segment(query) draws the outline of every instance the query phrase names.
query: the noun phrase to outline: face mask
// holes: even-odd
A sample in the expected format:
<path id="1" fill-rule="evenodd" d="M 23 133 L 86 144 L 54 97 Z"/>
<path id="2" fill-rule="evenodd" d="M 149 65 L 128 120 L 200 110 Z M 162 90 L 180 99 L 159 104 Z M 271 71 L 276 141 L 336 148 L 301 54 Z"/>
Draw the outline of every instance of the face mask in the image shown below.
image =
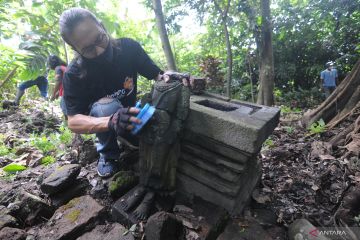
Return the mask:
<path id="1" fill-rule="evenodd" d="M 113 59 L 113 49 L 111 43 L 110 41 L 107 47 L 103 53 L 96 57 L 95 58 L 87 59 L 86 60 L 90 62 L 101 64 L 111 63 Z"/>

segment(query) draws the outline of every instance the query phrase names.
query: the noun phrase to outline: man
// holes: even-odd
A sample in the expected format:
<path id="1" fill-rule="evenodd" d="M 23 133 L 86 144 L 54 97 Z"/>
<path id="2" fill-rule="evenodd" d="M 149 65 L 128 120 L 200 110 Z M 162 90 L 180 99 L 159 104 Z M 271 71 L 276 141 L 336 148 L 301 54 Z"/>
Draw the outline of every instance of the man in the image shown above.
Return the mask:
<path id="1" fill-rule="evenodd" d="M 335 89 L 337 85 L 338 81 L 338 73 L 336 69 L 332 67 L 334 66 L 333 62 L 327 62 L 326 64 L 326 68 L 325 70 L 321 72 L 320 76 L 325 95 L 326 98 L 330 96 L 330 95 Z"/>
<path id="2" fill-rule="evenodd" d="M 135 105 L 137 88 L 137 75 L 140 74 L 149 79 L 159 79 L 161 71 L 145 52 L 138 42 L 128 38 L 115 40 L 111 38 L 102 24 L 90 11 L 80 8 L 72 8 L 62 13 L 59 21 L 62 38 L 79 54 L 68 67 L 64 77 L 64 96 L 68 119 L 68 126 L 74 133 L 96 133 L 98 140 L 97 150 L 100 155 L 97 167 L 98 174 L 102 177 L 109 177 L 119 170 L 118 160 L 121 152 L 117 143 L 117 136 L 120 136 L 133 146 L 138 146 L 138 140 L 130 134 L 133 124 L 137 124 L 141 121 L 133 116 L 139 112 L 138 108 L 131 107 Z"/>
<path id="3" fill-rule="evenodd" d="M 8 105 L 17 106 L 20 104 L 20 101 L 25 92 L 25 90 L 31 87 L 36 85 L 38 88 L 42 97 L 45 99 L 47 99 L 47 93 L 48 85 L 47 74 L 44 75 L 38 76 L 38 77 L 32 80 L 29 80 L 24 82 L 19 85 L 17 91 L 15 99 L 15 100 Z"/>
<path id="4" fill-rule="evenodd" d="M 50 101 L 53 101 L 59 97 L 61 98 L 60 101 L 60 106 L 65 117 L 66 119 L 66 109 L 63 97 L 63 79 L 66 69 L 67 66 L 65 62 L 57 56 L 52 54 L 49 58 L 48 62 L 51 69 L 55 71 L 55 84 L 52 95 L 51 94 Z"/>
<path id="5" fill-rule="evenodd" d="M 3 103 L 4 108 L 7 108 L 11 106 L 18 106 L 20 103 L 20 101 L 25 92 L 25 90 L 31 87 L 36 85 L 38 88 L 42 97 L 47 100 L 48 92 L 48 78 L 47 80 L 48 71 L 43 75 L 39 76 L 33 80 L 29 80 L 24 82 L 19 85 L 17 91 L 16 96 L 14 101 L 7 101 Z M 55 100 L 55 95 L 59 95 L 59 90 L 62 90 L 62 86 L 60 89 L 60 76 L 58 76 L 61 71 L 65 69 L 62 68 L 67 65 L 56 55 L 52 55 L 48 57 L 47 62 L 48 65 L 51 70 L 55 70 L 55 87 L 51 100 Z"/>

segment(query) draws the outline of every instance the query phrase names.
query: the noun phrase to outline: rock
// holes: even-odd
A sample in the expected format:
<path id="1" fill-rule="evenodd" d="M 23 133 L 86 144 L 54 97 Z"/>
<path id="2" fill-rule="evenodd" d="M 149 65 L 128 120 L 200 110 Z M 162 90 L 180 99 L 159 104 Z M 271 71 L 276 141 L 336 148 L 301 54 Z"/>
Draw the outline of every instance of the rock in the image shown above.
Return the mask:
<path id="1" fill-rule="evenodd" d="M 135 186 L 137 185 L 138 181 L 138 177 L 131 171 L 120 171 L 113 176 L 109 184 L 108 190 L 111 195 L 114 196 L 120 197 Z"/>
<path id="2" fill-rule="evenodd" d="M 76 179 L 74 182 L 73 186 L 62 192 L 58 193 L 56 193 L 50 196 L 51 200 L 51 204 L 56 208 L 57 208 L 65 204 L 75 197 L 79 197 L 85 194 L 87 189 L 89 186 L 89 181 L 86 179 Z"/>
<path id="3" fill-rule="evenodd" d="M 70 202 L 56 210 L 54 214 L 47 224 L 40 230 L 38 234 L 37 239 L 42 240 L 70 240 L 75 239 L 87 230 L 93 228 L 95 224 L 97 219 L 103 211 L 104 207 L 97 203 L 94 199 L 87 195 L 81 197 L 72 199 Z"/>
<path id="4" fill-rule="evenodd" d="M 98 225 L 90 232 L 86 233 L 77 239 L 78 240 L 100 240 L 98 239 L 105 240 L 134 240 L 133 236 L 130 232 L 126 234 L 125 235 L 123 234 L 127 232 L 126 228 L 122 226 L 123 225 L 116 223 L 112 223 L 114 224 L 104 225 Z"/>
<path id="5" fill-rule="evenodd" d="M 185 239 L 184 230 L 181 221 L 178 220 L 175 215 L 170 213 L 164 212 L 158 212 L 153 215 L 149 218 L 145 227 L 145 235 L 147 239 L 160 240 L 176 240 Z"/>
<path id="6" fill-rule="evenodd" d="M 0 205 L 0 229 L 4 228 L 5 227 L 12 226 L 16 226 L 17 224 L 17 220 L 9 214 L 9 213 L 8 209 L 4 206 Z"/>
<path id="7" fill-rule="evenodd" d="M 1 183 L 0 188 L 0 205 L 2 205 L 7 206 L 7 205 L 15 200 L 17 195 L 19 191 L 17 187 L 9 184 L 5 184 Z"/>
<path id="8" fill-rule="evenodd" d="M 253 218 L 261 225 L 265 227 L 273 226 L 277 225 L 277 215 L 271 209 L 257 208 L 259 209 L 254 208 L 256 209 L 251 209 L 251 213 Z"/>
<path id="9" fill-rule="evenodd" d="M 17 198 L 15 202 L 9 204 L 9 209 L 10 213 L 20 219 L 26 224 L 30 226 L 36 222 L 44 219 L 42 218 L 47 218 L 51 217 L 51 216 L 54 211 L 47 203 L 45 200 L 37 196 L 24 191 L 21 191 Z"/>
<path id="10" fill-rule="evenodd" d="M 57 169 L 49 176 L 42 182 L 41 187 L 40 187 L 43 192 L 49 194 L 53 194 L 59 192 L 63 190 L 70 185 L 72 185 L 79 174 L 80 172 L 81 166 L 77 164 L 68 164 L 70 165 L 65 165 Z"/>
<path id="11" fill-rule="evenodd" d="M 84 166 L 93 162 L 97 160 L 99 156 L 93 141 L 91 139 L 83 142 L 79 148 L 79 157 L 78 155 L 79 163 L 83 166 Z"/>
<path id="12" fill-rule="evenodd" d="M 260 239 L 265 240 L 272 240 L 271 236 L 268 233 L 263 227 L 255 221 L 251 222 L 242 221 L 237 219 L 229 222 L 224 231 L 217 239 L 218 240 L 256 240 Z"/>
<path id="13" fill-rule="evenodd" d="M 189 231 L 193 231 L 192 235 L 196 235 L 202 240 L 211 240 L 216 238 L 223 230 L 229 217 L 227 212 L 224 209 L 213 204 L 205 201 L 199 198 L 195 198 L 193 206 L 192 207 L 192 212 L 189 207 L 184 207 L 174 206 L 174 212 L 177 218 L 181 220 L 183 224 Z"/>
<path id="14" fill-rule="evenodd" d="M 126 226 L 131 226 L 138 223 L 138 221 L 133 215 L 132 211 L 128 212 L 130 213 L 124 211 L 122 208 L 122 199 L 126 199 L 133 194 L 133 193 L 136 189 L 136 187 L 135 187 L 128 192 L 121 198 L 116 201 L 112 206 L 111 211 L 112 218 L 116 221 Z"/>
<path id="15" fill-rule="evenodd" d="M 315 229 L 316 232 L 317 228 L 311 224 L 308 220 L 304 219 L 299 219 L 295 221 L 289 226 L 288 234 L 290 240 L 312 239 L 314 239 L 315 235 L 311 234 Z M 316 239 L 319 240 L 326 240 L 329 238 L 327 238 L 322 235 L 317 235 L 316 233 Z"/>
<path id="16" fill-rule="evenodd" d="M 27 235 L 25 231 L 20 229 L 15 228 L 5 227 L 0 232 L 0 239 L 9 240 L 25 240 Z"/>

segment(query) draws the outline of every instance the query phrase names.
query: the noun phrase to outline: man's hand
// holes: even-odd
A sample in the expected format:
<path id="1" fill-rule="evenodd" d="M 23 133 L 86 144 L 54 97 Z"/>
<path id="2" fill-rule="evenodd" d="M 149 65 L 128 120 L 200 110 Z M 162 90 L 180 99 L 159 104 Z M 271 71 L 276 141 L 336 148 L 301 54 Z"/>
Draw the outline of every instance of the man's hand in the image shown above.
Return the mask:
<path id="1" fill-rule="evenodd" d="M 172 80 L 178 81 L 182 82 L 184 86 L 187 86 L 192 85 L 193 80 L 190 75 L 191 74 L 186 73 L 182 73 L 171 71 L 167 71 L 160 75 L 158 76 L 157 80 L 163 79 L 166 82 L 168 82 Z"/>
<path id="2" fill-rule="evenodd" d="M 55 100 L 59 97 L 59 93 L 57 92 L 54 96 L 54 94 L 50 97 L 50 101 L 54 101 Z"/>
<path id="3" fill-rule="evenodd" d="M 140 124 L 141 120 L 131 115 L 138 114 L 140 110 L 136 108 L 132 107 L 131 108 L 127 107 L 128 108 L 120 108 L 117 112 L 112 115 L 111 116 L 109 120 L 108 125 L 109 130 L 111 130 L 115 131 L 117 135 L 123 135 L 126 130 L 132 130 L 134 126 L 133 127 L 132 123 Z"/>

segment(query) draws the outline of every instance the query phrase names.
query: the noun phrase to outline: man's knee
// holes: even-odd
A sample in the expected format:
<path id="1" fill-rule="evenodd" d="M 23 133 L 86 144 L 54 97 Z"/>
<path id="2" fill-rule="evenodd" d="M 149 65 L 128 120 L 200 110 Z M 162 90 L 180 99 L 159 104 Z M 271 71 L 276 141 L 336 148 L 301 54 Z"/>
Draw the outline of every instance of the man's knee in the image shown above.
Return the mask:
<path id="1" fill-rule="evenodd" d="M 19 90 L 24 91 L 28 88 L 34 85 L 35 85 L 33 81 L 34 80 L 30 80 L 25 82 L 24 82 L 19 85 L 18 88 Z"/>
<path id="2" fill-rule="evenodd" d="M 99 117 L 104 117 L 109 116 L 114 113 L 121 107 L 122 107 L 121 103 L 116 99 L 112 98 L 104 97 L 106 98 L 102 98 L 93 104 L 91 108 L 90 115 L 90 116 Z"/>

